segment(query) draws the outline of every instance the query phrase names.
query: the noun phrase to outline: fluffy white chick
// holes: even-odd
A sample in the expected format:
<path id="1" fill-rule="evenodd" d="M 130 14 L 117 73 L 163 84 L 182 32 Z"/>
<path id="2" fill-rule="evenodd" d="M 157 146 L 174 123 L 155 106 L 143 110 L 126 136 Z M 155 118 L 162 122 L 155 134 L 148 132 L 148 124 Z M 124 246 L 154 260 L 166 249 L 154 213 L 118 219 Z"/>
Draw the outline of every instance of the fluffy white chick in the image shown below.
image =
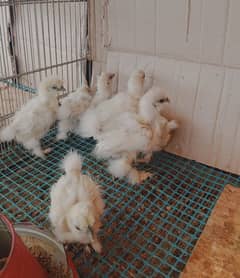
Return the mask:
<path id="1" fill-rule="evenodd" d="M 74 130 L 77 126 L 81 115 L 89 106 L 92 100 L 92 91 L 87 84 L 86 80 L 85 80 L 81 88 L 79 88 L 74 92 L 70 94 L 62 100 L 61 106 L 59 108 L 57 117 L 59 121 L 58 124 L 58 129 L 57 140 L 63 140 L 67 138 L 67 133 L 70 131 L 74 131 Z"/>
<path id="2" fill-rule="evenodd" d="M 108 170 L 113 176 L 121 178 L 126 177 L 131 184 L 139 183 L 151 176 L 150 172 L 140 171 L 133 167 L 133 162 L 149 162 L 153 151 L 159 151 L 166 147 L 172 136 L 172 131 L 178 128 L 178 124 L 175 120 L 169 121 L 160 114 L 169 100 L 161 89 L 157 88 L 152 88 L 141 98 L 139 105 L 139 111 L 138 115 L 131 113 L 124 113 L 111 121 L 108 125 L 108 131 L 98 136 L 98 143 L 94 152 L 98 157 L 108 159 L 110 158 Z M 139 160 L 138 156 L 139 152 L 145 155 L 143 159 Z"/>
<path id="3" fill-rule="evenodd" d="M 139 105 L 139 114 L 129 113 L 124 113 L 114 120 L 114 124 L 111 129 L 98 136 L 98 142 L 95 148 L 94 152 L 97 157 L 107 159 L 126 152 L 142 152 L 147 153 L 162 149 L 163 143 L 161 140 L 163 126 L 168 125 L 168 120 L 161 116 L 157 109 L 157 106 L 165 106 L 165 103 L 170 101 L 164 95 L 161 89 L 157 88 L 151 88 L 141 99 Z"/>
<path id="4" fill-rule="evenodd" d="M 153 135 L 149 147 L 149 151 L 144 153 L 145 155 L 143 162 L 149 162 L 152 156 L 152 152 L 159 151 L 163 149 L 167 146 L 171 139 L 174 131 L 179 128 L 179 123 L 175 120 L 169 120 L 161 114 L 164 112 L 165 106 L 170 102 L 164 91 L 159 91 L 159 101 L 156 97 L 158 95 L 157 91 L 160 89 L 156 88 L 152 88 L 149 92 L 149 94 L 143 97 L 140 103 L 139 108 L 139 113 L 147 122 L 151 122 L 151 126 L 153 131 Z M 151 102 L 156 109 L 152 110 L 151 105 L 150 106 Z"/>
<path id="5" fill-rule="evenodd" d="M 44 156 L 44 151 L 41 149 L 40 140 L 48 131 L 52 125 L 56 121 L 58 108 L 57 92 L 65 90 L 63 86 L 63 81 L 56 77 L 49 77 L 42 81 L 39 86 L 38 90 L 38 94 L 28 102 L 14 115 L 13 120 L 10 125 L 3 129 L 0 133 L 0 141 L 8 141 L 15 140 L 23 145 L 27 149 L 31 151 L 36 155 L 43 158 Z"/>
<path id="6" fill-rule="evenodd" d="M 114 73 L 108 73 L 102 72 L 97 78 L 97 89 L 95 95 L 92 100 L 90 107 L 94 107 L 98 105 L 100 103 L 112 97 L 113 93 L 112 84 L 113 86 L 113 79 L 115 75 Z"/>
<path id="7" fill-rule="evenodd" d="M 144 95 L 139 103 L 139 109 L 140 123 L 142 120 L 150 126 L 152 130 L 152 137 L 149 144 L 149 151 L 145 152 L 145 151 L 141 152 L 144 154 L 144 158 L 136 160 L 139 162 L 144 162 L 148 163 L 151 159 L 153 151 L 159 151 L 166 147 L 172 136 L 172 131 L 178 128 L 178 124 L 175 120 L 170 122 L 161 114 L 165 109 L 166 105 L 168 105 L 170 101 L 165 92 L 162 88 L 154 87 L 149 90 L 147 94 Z M 174 123 L 171 129 L 170 126 Z"/>
<path id="8" fill-rule="evenodd" d="M 141 70 L 137 70 L 132 73 L 128 81 L 128 88 L 127 92 L 121 92 L 117 94 L 111 98 L 101 103 L 94 109 L 90 109 L 85 112 L 82 117 L 78 128 L 76 133 L 83 137 L 96 137 L 103 131 L 104 127 L 109 121 L 111 119 L 117 116 L 122 113 L 130 111 L 132 112 L 136 112 L 138 108 L 138 103 L 140 99 L 144 93 L 144 87 L 145 73 Z"/>
<path id="9" fill-rule="evenodd" d="M 94 250 L 100 253 L 102 248 L 97 236 L 97 234 L 101 226 L 100 218 L 104 211 L 104 205 L 99 186 L 94 183 L 91 178 L 86 175 L 82 174 L 82 158 L 75 152 L 70 152 L 65 158 L 63 162 L 63 166 L 65 173 L 52 188 L 50 193 L 51 201 L 49 216 L 50 221 L 53 227 L 56 238 L 63 243 L 71 243 L 78 242 L 84 244 L 91 244 Z"/>

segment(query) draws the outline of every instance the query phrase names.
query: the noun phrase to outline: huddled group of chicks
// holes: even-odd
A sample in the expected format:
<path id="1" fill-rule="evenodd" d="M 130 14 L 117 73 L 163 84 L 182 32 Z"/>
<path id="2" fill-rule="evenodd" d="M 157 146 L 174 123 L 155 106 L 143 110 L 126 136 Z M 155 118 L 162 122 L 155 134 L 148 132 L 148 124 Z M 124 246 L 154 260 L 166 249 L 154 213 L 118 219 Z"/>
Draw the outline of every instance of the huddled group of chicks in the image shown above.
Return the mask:
<path id="1" fill-rule="evenodd" d="M 11 124 L 0 131 L 0 141 L 6 141 L 15 140 L 35 155 L 44 158 L 50 149 L 42 150 L 40 141 L 56 121 L 58 122 L 57 140 L 66 140 L 70 131 L 83 137 L 94 137 L 97 143 L 93 153 L 97 158 L 108 160 L 108 170 L 113 176 L 121 178 L 126 177 L 130 183 L 139 183 L 148 178 L 151 174 L 147 172 L 138 170 L 134 165 L 138 162 L 150 162 L 153 151 L 160 151 L 167 145 L 171 138 L 174 130 L 178 129 L 178 123 L 174 120 L 168 120 L 163 114 L 165 106 L 169 103 L 169 99 L 161 88 L 153 87 L 145 92 L 144 88 L 145 74 L 143 70 L 136 70 L 131 75 L 128 82 L 126 91 L 113 93 L 112 86 L 115 73 L 102 73 L 98 77 L 96 89 L 89 87 L 85 80 L 83 86 L 63 99 L 60 106 L 58 102 L 57 93 L 64 90 L 63 81 L 55 77 L 48 78 L 40 83 L 37 96 L 32 99 L 16 113 Z M 101 226 L 100 218 L 104 210 L 104 202 L 101 196 L 101 189 L 89 176 L 82 174 L 82 157 L 75 151 L 70 151 L 63 160 L 63 167 L 65 174 L 52 186 L 50 195 L 51 201 L 49 216 L 56 238 L 60 241 L 65 243 L 78 242 L 91 245 L 96 252 L 101 252 L 101 245 L 98 239 L 97 234 Z"/>

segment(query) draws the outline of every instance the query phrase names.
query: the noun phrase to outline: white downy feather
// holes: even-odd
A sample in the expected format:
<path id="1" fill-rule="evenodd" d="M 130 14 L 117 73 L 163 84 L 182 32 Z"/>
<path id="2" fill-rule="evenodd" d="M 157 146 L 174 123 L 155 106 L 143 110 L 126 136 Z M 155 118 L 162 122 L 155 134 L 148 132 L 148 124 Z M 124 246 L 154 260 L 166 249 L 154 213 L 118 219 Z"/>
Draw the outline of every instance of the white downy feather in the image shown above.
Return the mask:
<path id="1" fill-rule="evenodd" d="M 82 113 L 86 111 L 90 105 L 93 96 L 92 95 L 91 89 L 90 89 L 85 81 L 82 87 L 77 89 L 76 91 L 70 94 L 62 100 L 62 103 L 59 109 L 58 114 L 58 129 L 57 140 L 63 140 L 67 138 L 67 133 L 71 131 L 74 131 L 78 124 Z"/>
<path id="2" fill-rule="evenodd" d="M 121 178 L 126 177 L 128 181 L 132 184 L 140 183 L 151 176 L 151 173 L 144 171 L 137 170 L 137 169 L 132 166 L 133 162 L 136 161 L 136 153 L 132 152 L 134 153 L 128 152 L 130 153 L 124 153 L 118 158 L 113 159 L 109 160 L 109 165 L 108 169 L 111 174 L 116 177 Z"/>
<path id="3" fill-rule="evenodd" d="M 52 188 L 50 193 L 51 201 L 49 216 L 52 225 L 56 236 L 59 241 L 69 243 L 78 242 L 84 244 L 91 244 L 95 251 L 101 252 L 101 245 L 97 237 L 97 234 L 101 226 L 100 218 L 104 210 L 104 204 L 99 186 L 93 182 L 91 178 L 81 173 L 82 167 L 82 158 L 75 152 L 70 152 L 63 161 L 63 168 L 65 173 Z"/>
<path id="4" fill-rule="evenodd" d="M 107 124 L 109 120 L 125 112 L 137 112 L 139 99 L 140 99 L 144 92 L 143 90 L 145 74 L 142 70 L 133 72 L 128 82 L 128 92 L 121 92 L 112 97 L 112 98 L 101 103 L 94 109 L 90 109 L 86 111 L 83 115 L 78 128 L 76 131 L 80 136 L 85 137 L 95 137 L 103 131 L 105 124 Z"/>
<path id="5" fill-rule="evenodd" d="M 161 89 L 150 89 L 145 95 L 144 95 L 140 101 L 139 115 L 131 113 L 124 113 L 113 120 L 113 124 L 109 123 L 108 126 L 108 130 L 97 136 L 98 142 L 93 153 L 100 158 L 110 158 L 125 152 L 140 152 L 149 153 L 153 151 L 160 150 L 167 144 L 171 137 L 167 128 L 168 120 L 162 116 L 160 112 L 158 112 L 159 108 L 164 107 L 166 102 L 170 102 L 162 93 Z M 155 105 L 159 105 L 158 109 Z"/>
<path id="6" fill-rule="evenodd" d="M 38 95 L 33 98 L 26 104 L 14 115 L 12 123 L 7 127 L 0 132 L 0 141 L 6 141 L 15 140 L 23 145 L 27 149 L 33 152 L 36 156 L 44 157 L 44 154 L 41 148 L 40 143 L 40 139 L 45 135 L 56 120 L 58 108 L 57 93 L 63 89 L 63 81 L 55 77 L 51 77 L 44 80 L 40 83 L 38 91 Z"/>
<path id="7" fill-rule="evenodd" d="M 111 73 L 101 73 L 101 75 L 97 77 L 97 90 L 95 95 L 90 105 L 91 109 L 92 108 L 96 106 L 100 103 L 112 97 L 113 93 L 112 85 L 113 83 L 113 79 L 115 76 L 115 74 Z"/>
<path id="8" fill-rule="evenodd" d="M 79 156 L 77 152 L 70 151 L 65 157 L 62 163 L 62 167 L 66 174 L 66 175 L 73 176 L 73 177 L 76 176 L 78 177 L 81 173 L 82 167 L 82 159 L 80 155 Z"/>
<path id="9" fill-rule="evenodd" d="M 165 91 L 162 89 L 157 87 L 153 87 L 143 96 L 139 102 L 139 114 L 140 116 L 145 122 L 150 123 L 154 121 L 159 114 L 164 109 L 165 105 L 165 103 L 169 102 L 169 100 L 166 95 Z"/>
<path id="10" fill-rule="evenodd" d="M 152 133 L 149 128 L 141 127 L 143 126 L 136 121 L 136 127 L 132 130 L 123 128 L 115 129 L 111 131 L 106 132 L 98 136 L 98 142 L 94 150 L 94 154 L 99 158 L 104 159 L 114 157 L 119 154 L 123 152 L 136 152 L 147 149 Z"/>

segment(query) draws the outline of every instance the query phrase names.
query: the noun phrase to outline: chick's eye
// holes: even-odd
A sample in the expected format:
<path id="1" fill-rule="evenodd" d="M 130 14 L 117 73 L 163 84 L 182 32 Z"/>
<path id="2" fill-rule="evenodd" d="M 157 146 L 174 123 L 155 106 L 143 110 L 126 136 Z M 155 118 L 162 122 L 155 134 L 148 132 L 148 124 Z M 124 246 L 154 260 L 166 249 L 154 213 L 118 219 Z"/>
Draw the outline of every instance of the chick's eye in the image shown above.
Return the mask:
<path id="1" fill-rule="evenodd" d="M 57 86 L 52 86 L 52 89 L 57 90 L 58 89 Z"/>
<path id="2" fill-rule="evenodd" d="M 164 99 L 160 99 L 159 101 L 160 103 L 164 103 L 165 100 Z"/>
<path id="3" fill-rule="evenodd" d="M 82 229 L 77 226 L 74 227 L 79 231 L 82 231 L 80 230 Z"/>

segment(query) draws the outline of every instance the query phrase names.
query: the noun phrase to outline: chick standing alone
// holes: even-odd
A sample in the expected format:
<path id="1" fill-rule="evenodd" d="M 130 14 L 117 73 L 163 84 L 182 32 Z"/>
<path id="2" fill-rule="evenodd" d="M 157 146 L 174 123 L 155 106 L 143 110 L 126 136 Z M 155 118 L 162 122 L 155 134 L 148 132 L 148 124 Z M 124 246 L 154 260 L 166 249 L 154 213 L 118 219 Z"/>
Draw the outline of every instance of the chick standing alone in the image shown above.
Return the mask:
<path id="1" fill-rule="evenodd" d="M 91 244 L 94 250 L 100 253 L 102 248 L 97 236 L 97 234 L 101 226 L 100 218 L 104 211 L 104 203 L 101 196 L 100 188 L 86 175 L 82 174 L 82 158 L 75 152 L 70 152 L 65 158 L 63 162 L 63 166 L 65 173 L 52 188 L 50 193 L 51 201 L 49 216 L 49 218 L 53 227 L 56 238 L 60 241 L 66 243 L 71 243 L 78 242 L 84 244 Z"/>
<path id="2" fill-rule="evenodd" d="M 32 99 L 17 112 L 14 117 L 12 123 L 0 132 L 0 141 L 10 141 L 15 139 L 19 143 L 20 143 L 27 149 L 31 151 L 36 155 L 43 158 L 44 156 L 44 151 L 41 149 L 40 140 L 48 131 L 55 121 L 56 121 L 58 108 L 57 93 L 61 91 L 65 90 L 63 86 L 63 81 L 58 78 L 54 77 L 50 77 L 42 81 L 39 86 L 38 91 L 38 95 Z"/>

